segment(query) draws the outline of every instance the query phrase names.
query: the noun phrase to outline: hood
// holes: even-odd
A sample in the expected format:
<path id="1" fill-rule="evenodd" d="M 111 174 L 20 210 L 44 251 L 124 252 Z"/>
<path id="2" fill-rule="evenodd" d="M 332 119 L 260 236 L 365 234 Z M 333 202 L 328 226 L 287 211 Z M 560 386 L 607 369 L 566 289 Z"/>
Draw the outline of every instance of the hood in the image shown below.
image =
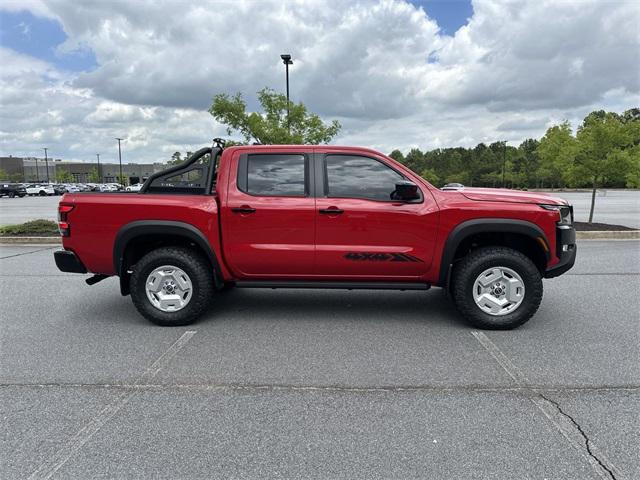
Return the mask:
<path id="1" fill-rule="evenodd" d="M 541 204 L 567 205 L 569 203 L 563 199 L 550 195 L 542 193 L 513 190 L 508 189 L 482 188 L 466 187 L 456 191 L 471 200 L 480 201 L 509 202 L 514 203 Z"/>

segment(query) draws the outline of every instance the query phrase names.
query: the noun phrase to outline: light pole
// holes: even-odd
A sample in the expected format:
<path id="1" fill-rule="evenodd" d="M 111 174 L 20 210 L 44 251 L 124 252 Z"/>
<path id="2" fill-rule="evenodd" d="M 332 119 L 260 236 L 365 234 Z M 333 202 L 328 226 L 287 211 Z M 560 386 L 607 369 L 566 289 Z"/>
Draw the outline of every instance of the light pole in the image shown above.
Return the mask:
<path id="1" fill-rule="evenodd" d="M 119 183 L 123 181 L 122 168 L 121 149 L 121 142 L 122 138 L 117 138 L 116 136 L 116 140 L 118 141 L 119 163 L 119 169 L 120 173 L 119 178 Z"/>
<path id="2" fill-rule="evenodd" d="M 290 129 L 290 120 L 289 115 L 290 117 L 289 96 L 289 65 L 293 64 L 290 54 L 281 54 L 280 56 L 284 63 L 286 68 L 286 87 L 287 109 L 287 120 L 288 132 Z"/>
<path id="3" fill-rule="evenodd" d="M 46 173 L 47 183 L 49 184 L 50 182 L 48 166 L 48 157 L 47 153 L 48 149 L 49 148 L 45 147 L 43 149 L 45 153 L 45 159 Z"/>
<path id="4" fill-rule="evenodd" d="M 505 188 L 505 176 L 506 156 L 506 141 L 504 141 L 503 144 L 503 157 L 502 176 L 502 188 Z"/>
<path id="5" fill-rule="evenodd" d="M 38 160 L 36 156 L 35 160 L 36 170 L 36 183 L 39 183 L 39 175 L 38 164 Z"/>

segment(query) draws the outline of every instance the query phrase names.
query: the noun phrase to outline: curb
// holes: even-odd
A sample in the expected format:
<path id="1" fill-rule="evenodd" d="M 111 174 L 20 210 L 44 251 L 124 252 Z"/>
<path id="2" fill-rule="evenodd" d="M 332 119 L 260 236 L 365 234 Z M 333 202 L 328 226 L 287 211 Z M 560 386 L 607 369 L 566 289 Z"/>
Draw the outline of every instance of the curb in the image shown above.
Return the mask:
<path id="1" fill-rule="evenodd" d="M 0 237 L 0 245 L 51 245 L 56 246 L 61 245 L 61 237 L 52 236 L 48 237 L 37 237 L 15 236 L 13 237 L 8 236 L 4 237 Z"/>
<path id="2" fill-rule="evenodd" d="M 629 230 L 625 231 L 582 231 L 576 232 L 576 237 L 578 240 L 601 239 L 601 240 L 618 239 L 640 239 L 640 230 Z"/>
<path id="3" fill-rule="evenodd" d="M 575 233 L 578 240 L 588 240 L 595 239 L 599 240 L 622 239 L 640 239 L 640 230 L 631 230 L 627 231 L 580 231 Z M 0 245 L 51 245 L 56 246 L 61 245 L 61 237 L 0 237 Z"/>

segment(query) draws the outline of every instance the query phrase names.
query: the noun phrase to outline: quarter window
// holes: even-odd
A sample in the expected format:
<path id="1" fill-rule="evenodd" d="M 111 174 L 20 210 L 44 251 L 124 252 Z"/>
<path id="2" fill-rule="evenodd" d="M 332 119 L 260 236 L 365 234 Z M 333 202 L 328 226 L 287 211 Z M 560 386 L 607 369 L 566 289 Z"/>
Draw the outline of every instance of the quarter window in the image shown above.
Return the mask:
<path id="1" fill-rule="evenodd" d="M 246 192 L 252 195 L 261 196 L 305 196 L 306 192 L 305 169 L 305 155 L 295 154 L 261 155 L 248 155 L 247 162 L 247 179 Z"/>
<path id="2" fill-rule="evenodd" d="M 405 178 L 389 167 L 378 161 L 368 157 L 344 155 L 327 155 L 326 160 L 326 169 L 327 197 L 358 198 L 387 201 L 391 200 L 397 182 Z"/>

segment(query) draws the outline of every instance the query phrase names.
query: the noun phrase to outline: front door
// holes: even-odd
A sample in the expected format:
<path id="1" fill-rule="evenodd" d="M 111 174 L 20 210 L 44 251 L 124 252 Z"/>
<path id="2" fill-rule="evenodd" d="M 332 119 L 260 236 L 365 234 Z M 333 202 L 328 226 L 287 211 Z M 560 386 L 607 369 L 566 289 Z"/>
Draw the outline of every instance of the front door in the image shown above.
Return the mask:
<path id="1" fill-rule="evenodd" d="M 422 199 L 411 202 L 403 202 L 391 199 L 397 182 L 408 178 L 382 157 L 356 155 L 345 153 L 316 154 L 316 175 L 323 177 L 324 191 L 318 193 L 317 203 L 316 244 L 316 271 L 318 275 L 335 278 L 371 280 L 416 280 L 425 274 L 432 261 L 437 217 L 437 206 L 426 188 L 420 186 Z"/>
<path id="2" fill-rule="evenodd" d="M 242 154 L 233 160 L 231 167 L 238 175 L 230 175 L 226 205 L 222 207 L 223 223 L 223 246 L 228 264 L 238 277 L 265 278 L 273 277 L 282 278 L 288 277 L 293 278 L 312 274 L 314 266 L 314 247 L 315 199 L 312 194 L 310 156 L 305 153 L 296 153 L 285 150 L 281 153 Z"/>

